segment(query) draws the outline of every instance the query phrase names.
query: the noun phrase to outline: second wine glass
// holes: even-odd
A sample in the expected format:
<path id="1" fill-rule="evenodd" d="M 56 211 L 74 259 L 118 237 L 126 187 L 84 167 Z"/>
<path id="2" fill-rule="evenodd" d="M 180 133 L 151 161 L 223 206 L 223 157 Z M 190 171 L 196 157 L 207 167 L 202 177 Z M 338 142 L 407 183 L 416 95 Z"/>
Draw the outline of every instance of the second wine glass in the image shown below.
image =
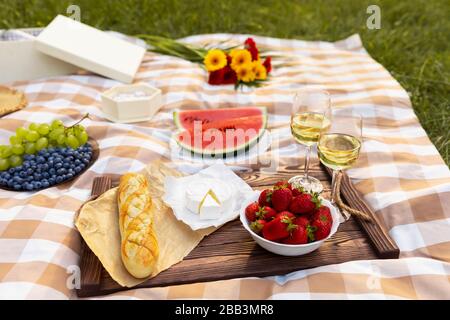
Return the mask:
<path id="1" fill-rule="evenodd" d="M 291 132 L 295 141 L 307 147 L 305 158 L 304 175 L 295 176 L 289 180 L 292 185 L 302 187 L 305 191 L 321 192 L 323 188 L 322 183 L 317 179 L 309 175 L 309 164 L 311 149 L 317 143 L 321 133 L 326 132 L 330 126 L 331 122 L 330 94 L 326 91 L 320 90 L 308 90 L 299 91 L 295 96 L 291 112 Z"/>

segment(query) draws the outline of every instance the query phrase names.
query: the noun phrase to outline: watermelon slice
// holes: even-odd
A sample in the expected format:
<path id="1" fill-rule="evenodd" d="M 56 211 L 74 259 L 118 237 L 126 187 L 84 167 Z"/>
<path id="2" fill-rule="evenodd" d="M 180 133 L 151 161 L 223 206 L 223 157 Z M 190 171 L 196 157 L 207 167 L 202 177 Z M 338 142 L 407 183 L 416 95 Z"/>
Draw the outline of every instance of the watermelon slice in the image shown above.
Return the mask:
<path id="1" fill-rule="evenodd" d="M 251 107 L 247 108 L 232 108 L 208 110 L 187 110 L 174 113 L 174 121 L 180 129 L 175 136 L 176 141 L 181 147 L 194 153 L 205 155 L 213 156 L 233 154 L 235 155 L 242 151 L 246 151 L 254 144 L 258 141 L 265 131 L 267 123 L 267 114 L 265 108 L 257 107 Z"/>

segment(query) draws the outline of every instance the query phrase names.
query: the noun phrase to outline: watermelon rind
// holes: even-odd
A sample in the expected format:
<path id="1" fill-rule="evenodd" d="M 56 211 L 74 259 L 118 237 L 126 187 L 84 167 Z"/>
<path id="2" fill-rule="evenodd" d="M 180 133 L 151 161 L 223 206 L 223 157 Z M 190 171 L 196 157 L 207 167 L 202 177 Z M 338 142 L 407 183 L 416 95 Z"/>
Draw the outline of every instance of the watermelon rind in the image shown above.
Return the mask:
<path id="1" fill-rule="evenodd" d="M 191 152 L 191 154 L 196 154 L 204 156 L 215 157 L 219 156 L 223 157 L 232 156 L 236 156 L 241 153 L 246 152 L 254 145 L 258 142 L 265 132 L 267 125 L 268 120 L 267 111 L 265 107 L 259 107 L 262 111 L 263 123 L 257 135 L 247 142 L 241 145 L 237 146 L 233 148 L 217 149 L 213 151 L 209 152 L 209 151 L 194 147 L 189 144 L 186 144 L 178 140 L 177 137 L 184 130 L 181 126 L 179 119 L 178 114 L 175 110 L 174 115 L 174 122 L 182 128 L 176 132 L 174 136 L 176 141 L 179 146 L 186 150 Z"/>

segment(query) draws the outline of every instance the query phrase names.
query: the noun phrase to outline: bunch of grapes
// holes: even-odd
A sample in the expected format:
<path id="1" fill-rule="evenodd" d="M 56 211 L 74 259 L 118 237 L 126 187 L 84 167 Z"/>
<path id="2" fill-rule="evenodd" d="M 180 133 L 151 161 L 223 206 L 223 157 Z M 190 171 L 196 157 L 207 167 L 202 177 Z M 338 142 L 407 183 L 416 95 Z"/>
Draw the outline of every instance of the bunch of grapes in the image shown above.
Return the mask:
<path id="1" fill-rule="evenodd" d="M 44 149 L 51 148 L 68 148 L 76 149 L 86 144 L 89 137 L 84 127 L 78 123 L 87 117 L 87 115 L 74 125 L 66 128 L 61 120 L 54 120 L 51 124 L 41 123 L 43 124 L 31 123 L 28 128 L 22 127 L 17 128 L 16 134 L 10 137 L 10 145 L 0 145 L 0 171 L 4 171 L 22 165 L 23 161 L 25 155 L 33 155 Z"/>

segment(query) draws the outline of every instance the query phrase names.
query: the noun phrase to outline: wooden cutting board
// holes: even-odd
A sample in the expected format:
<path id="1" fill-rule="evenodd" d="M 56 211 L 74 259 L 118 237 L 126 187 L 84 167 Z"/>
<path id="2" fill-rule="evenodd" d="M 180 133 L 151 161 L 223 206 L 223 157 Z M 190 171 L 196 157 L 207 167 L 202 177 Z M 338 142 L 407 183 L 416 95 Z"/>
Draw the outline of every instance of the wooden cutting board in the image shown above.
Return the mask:
<path id="1" fill-rule="evenodd" d="M 343 176 L 341 189 L 342 197 L 351 207 L 364 211 L 373 218 L 373 223 L 353 218 L 340 225 L 337 233 L 323 244 L 319 249 L 307 255 L 296 257 L 286 257 L 273 254 L 259 247 L 243 227 L 238 219 L 227 224 L 207 237 L 181 262 L 164 271 L 157 276 L 135 287 L 140 288 L 155 287 L 247 277 L 259 277 L 280 275 L 299 270 L 332 264 L 336 264 L 354 260 L 394 259 L 399 257 L 399 250 L 369 206 L 364 202 L 346 175 Z M 83 241 L 80 267 L 81 271 L 81 288 L 77 290 L 78 297 L 86 297 L 106 294 L 129 289 L 120 286 L 112 279 L 102 266 L 98 259 Z M 271 186 L 279 180 L 286 180 L 302 171 L 297 167 L 284 167 L 275 174 L 264 174 L 256 167 L 249 172 L 239 174 L 249 185 L 256 189 L 264 189 Z M 325 188 L 323 196 L 328 199 L 330 192 L 330 175 L 327 169 L 317 164 L 311 168 L 311 175 L 321 180 Z M 117 177 L 100 177 L 93 181 L 93 195 L 99 195 L 109 189 L 117 183 Z"/>

